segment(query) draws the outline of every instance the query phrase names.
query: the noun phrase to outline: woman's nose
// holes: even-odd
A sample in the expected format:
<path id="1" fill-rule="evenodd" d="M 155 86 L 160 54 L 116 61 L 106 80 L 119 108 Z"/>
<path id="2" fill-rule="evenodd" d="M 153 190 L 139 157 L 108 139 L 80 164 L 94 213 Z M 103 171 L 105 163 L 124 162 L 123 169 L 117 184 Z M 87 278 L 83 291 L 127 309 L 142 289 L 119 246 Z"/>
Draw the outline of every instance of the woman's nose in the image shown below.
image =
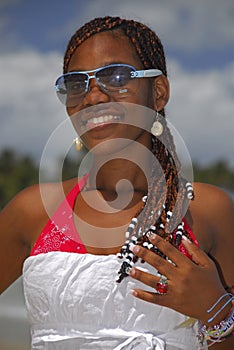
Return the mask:
<path id="1" fill-rule="evenodd" d="M 96 105 L 94 104 L 109 102 L 110 100 L 110 98 L 108 94 L 103 91 L 97 82 L 95 78 L 91 78 L 89 81 L 88 90 L 83 100 L 83 104 L 86 105 Z"/>

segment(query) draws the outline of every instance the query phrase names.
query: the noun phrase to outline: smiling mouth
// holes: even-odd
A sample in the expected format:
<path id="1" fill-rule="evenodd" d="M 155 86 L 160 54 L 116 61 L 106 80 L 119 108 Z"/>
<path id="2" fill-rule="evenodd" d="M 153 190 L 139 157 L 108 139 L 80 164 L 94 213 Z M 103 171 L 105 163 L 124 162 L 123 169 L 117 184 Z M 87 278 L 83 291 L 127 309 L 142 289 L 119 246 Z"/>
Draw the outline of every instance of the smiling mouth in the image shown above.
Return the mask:
<path id="1" fill-rule="evenodd" d="M 102 104 L 88 107 L 84 109 L 73 115 L 71 119 L 73 125 L 79 134 L 94 129 L 98 131 L 107 128 L 112 126 L 110 125 L 121 123 L 125 121 L 126 115 L 126 108 L 120 104 L 109 103 L 105 104 Z"/>
<path id="2" fill-rule="evenodd" d="M 94 117 L 87 120 L 85 124 L 87 125 L 91 124 L 96 126 L 112 122 L 116 122 L 121 120 L 121 116 L 117 115 L 103 115 L 105 116 Z"/>

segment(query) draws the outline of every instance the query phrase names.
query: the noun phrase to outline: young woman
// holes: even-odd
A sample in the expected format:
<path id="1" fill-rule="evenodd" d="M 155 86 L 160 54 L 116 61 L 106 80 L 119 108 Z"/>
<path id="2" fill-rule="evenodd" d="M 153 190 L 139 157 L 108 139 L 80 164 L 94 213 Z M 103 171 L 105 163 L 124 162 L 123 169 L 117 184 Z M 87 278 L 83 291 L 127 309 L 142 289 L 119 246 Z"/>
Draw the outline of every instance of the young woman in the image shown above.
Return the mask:
<path id="1" fill-rule="evenodd" d="M 143 24 L 130 20 L 111 17 L 93 19 L 77 31 L 70 40 L 64 59 L 64 73 L 56 82 L 57 95 L 66 105 L 67 112 L 80 137 L 76 142 L 80 148 L 83 142 L 93 157 L 92 168 L 84 177 L 59 183 L 48 183 L 30 187 L 17 195 L 1 213 L 0 278 L 0 292 L 4 291 L 11 283 L 23 273 L 25 295 L 31 327 L 33 349 L 165 349 L 170 350 L 207 348 L 207 342 L 213 345 L 213 349 L 231 349 L 234 344 L 232 335 L 233 329 L 233 258 L 232 239 L 234 223 L 233 202 L 222 190 L 209 185 L 197 183 L 192 185 L 183 178 L 171 134 L 166 122 L 164 109 L 169 99 L 169 85 L 163 48 L 157 35 Z"/>

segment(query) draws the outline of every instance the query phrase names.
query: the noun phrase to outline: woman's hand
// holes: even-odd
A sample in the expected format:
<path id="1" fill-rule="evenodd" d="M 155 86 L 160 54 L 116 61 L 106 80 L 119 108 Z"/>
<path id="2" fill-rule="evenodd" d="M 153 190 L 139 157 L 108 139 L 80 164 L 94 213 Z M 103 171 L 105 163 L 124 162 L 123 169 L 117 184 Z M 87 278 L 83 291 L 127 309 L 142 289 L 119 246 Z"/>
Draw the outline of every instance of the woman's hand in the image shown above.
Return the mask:
<path id="1" fill-rule="evenodd" d="M 206 312 L 214 303 L 218 298 L 226 292 L 221 282 L 214 262 L 197 246 L 185 238 L 181 241 L 192 258 L 191 260 L 170 244 L 157 235 L 152 235 L 150 238 L 151 243 L 153 244 L 175 264 L 173 264 L 151 251 L 139 246 L 134 246 L 133 251 L 136 255 L 154 267 L 163 275 L 167 277 L 168 281 L 168 290 L 166 294 L 161 295 L 150 291 L 137 289 L 133 290 L 133 295 L 143 300 L 171 308 L 186 315 L 200 320 L 205 324 L 211 315 Z M 136 268 L 132 268 L 130 272 L 130 276 L 142 282 L 147 285 L 156 289 L 156 285 L 159 281 L 159 277 L 140 270 Z"/>

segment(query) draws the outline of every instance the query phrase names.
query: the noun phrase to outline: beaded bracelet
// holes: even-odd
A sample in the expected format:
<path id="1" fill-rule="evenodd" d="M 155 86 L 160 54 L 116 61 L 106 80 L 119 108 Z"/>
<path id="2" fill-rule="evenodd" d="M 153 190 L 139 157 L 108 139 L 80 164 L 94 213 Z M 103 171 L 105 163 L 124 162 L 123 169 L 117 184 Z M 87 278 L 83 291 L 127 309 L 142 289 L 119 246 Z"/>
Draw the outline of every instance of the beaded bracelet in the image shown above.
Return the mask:
<path id="1" fill-rule="evenodd" d="M 233 334 L 234 334 L 234 303 L 233 298 L 231 298 L 232 302 L 232 307 L 230 312 L 225 320 L 221 321 L 218 325 L 214 325 L 213 327 L 207 327 L 207 326 L 200 323 L 199 322 L 198 337 L 199 345 L 202 346 L 198 349 L 200 350 L 204 348 L 204 341 L 210 342 L 209 343 L 208 347 L 212 346 L 213 345 L 218 342 L 222 342 L 223 341 Z"/>

